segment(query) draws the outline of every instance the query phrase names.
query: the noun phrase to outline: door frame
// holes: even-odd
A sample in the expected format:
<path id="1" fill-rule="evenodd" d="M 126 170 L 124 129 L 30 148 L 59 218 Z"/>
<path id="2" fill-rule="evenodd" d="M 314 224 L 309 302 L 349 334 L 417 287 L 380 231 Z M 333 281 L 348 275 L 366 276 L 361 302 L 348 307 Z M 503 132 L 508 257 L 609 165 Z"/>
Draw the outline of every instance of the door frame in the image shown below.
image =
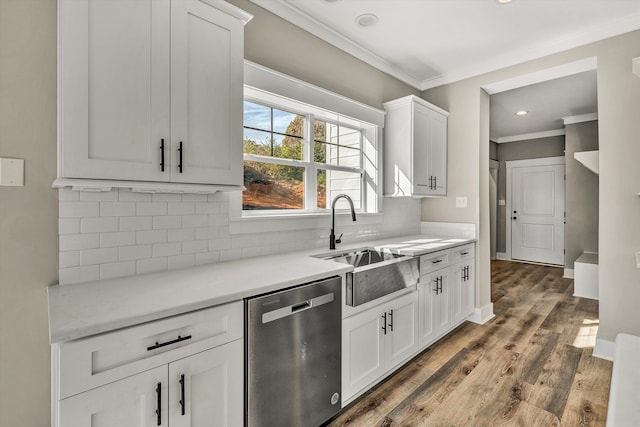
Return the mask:
<path id="1" fill-rule="evenodd" d="M 531 159 L 506 161 L 506 212 L 505 218 L 506 224 L 506 255 L 508 260 L 512 260 L 512 228 L 511 223 L 512 201 L 511 193 L 512 189 L 512 172 L 513 168 L 537 166 L 565 165 L 565 156 L 557 156 L 555 157 L 550 157 Z M 566 179 L 565 181 L 565 206 L 566 204 Z"/>
<path id="2" fill-rule="evenodd" d="M 489 192 L 490 214 L 490 238 L 494 245 L 493 249 L 490 253 L 490 259 L 497 259 L 498 229 L 499 225 L 498 220 L 498 202 L 499 180 L 499 161 L 490 158 L 489 163 L 489 177 L 490 181 L 489 184 L 490 188 Z M 492 199 L 491 178 L 493 174 L 492 171 L 495 171 L 495 200 Z"/>

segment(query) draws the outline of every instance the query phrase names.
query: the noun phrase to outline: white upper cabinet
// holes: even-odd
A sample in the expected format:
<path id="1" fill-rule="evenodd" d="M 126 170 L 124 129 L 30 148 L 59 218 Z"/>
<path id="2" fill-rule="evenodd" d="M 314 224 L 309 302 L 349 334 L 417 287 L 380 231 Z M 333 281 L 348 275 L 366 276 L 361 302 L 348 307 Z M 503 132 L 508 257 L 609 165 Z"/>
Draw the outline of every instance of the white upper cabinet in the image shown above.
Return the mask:
<path id="1" fill-rule="evenodd" d="M 387 113 L 385 125 L 385 147 L 384 154 L 385 176 L 384 188 L 385 195 L 398 197 L 407 196 L 417 197 L 446 195 L 447 169 L 447 112 L 415 96 L 408 96 L 383 104 Z"/>
<path id="2" fill-rule="evenodd" d="M 79 178 L 236 185 L 242 185 L 242 143 L 243 25 L 251 16 L 222 1 L 212 3 L 196 0 L 59 0 L 59 176 L 69 178 Z"/>

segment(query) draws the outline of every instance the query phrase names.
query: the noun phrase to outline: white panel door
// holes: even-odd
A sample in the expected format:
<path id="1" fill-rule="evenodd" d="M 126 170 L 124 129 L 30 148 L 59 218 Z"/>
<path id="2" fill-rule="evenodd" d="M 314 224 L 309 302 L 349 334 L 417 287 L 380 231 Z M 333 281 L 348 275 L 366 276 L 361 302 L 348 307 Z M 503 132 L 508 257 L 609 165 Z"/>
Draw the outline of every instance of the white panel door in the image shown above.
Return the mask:
<path id="1" fill-rule="evenodd" d="M 386 358 L 388 362 L 387 370 L 391 369 L 404 362 L 417 352 L 419 343 L 418 328 L 418 292 L 414 291 L 393 301 L 388 305 L 387 312 L 387 339 L 386 350 L 387 354 Z"/>
<path id="2" fill-rule="evenodd" d="M 171 181 L 182 182 L 239 185 L 243 182 L 242 144 L 243 54 L 243 25 L 241 21 L 198 0 L 180 0 L 171 3 L 172 34 L 171 43 L 171 113 L 172 155 L 177 159 L 172 164 Z"/>
<path id="3" fill-rule="evenodd" d="M 61 176 L 65 177 L 155 181 L 169 181 L 168 166 L 163 173 L 161 166 L 161 140 L 165 141 L 167 166 L 170 133 L 169 124 L 170 9 L 169 0 L 146 0 L 132 1 L 110 0 L 61 0 L 59 26 L 60 69 L 59 84 L 60 158 Z"/>
<path id="4" fill-rule="evenodd" d="M 111 427 L 118 426 L 137 427 L 168 426 L 168 396 L 167 365 L 159 367 L 79 394 L 62 400 L 60 404 L 59 421 L 58 425 L 66 427 Z"/>
<path id="5" fill-rule="evenodd" d="M 512 167 L 511 202 L 512 259 L 560 265 L 564 265 L 564 214 L 565 210 L 564 183 L 565 164 L 555 165 L 518 167 Z"/>
<path id="6" fill-rule="evenodd" d="M 383 329 L 385 325 L 384 307 L 376 307 L 343 320 L 342 342 L 342 365 L 343 375 L 342 386 L 343 402 L 349 399 L 361 390 L 382 376 L 386 372 L 385 361 L 385 337 Z"/>
<path id="7" fill-rule="evenodd" d="M 170 427 L 228 427 L 239 426 L 243 424 L 243 340 L 237 340 L 232 342 L 194 355 L 169 364 L 170 399 L 169 405 Z"/>

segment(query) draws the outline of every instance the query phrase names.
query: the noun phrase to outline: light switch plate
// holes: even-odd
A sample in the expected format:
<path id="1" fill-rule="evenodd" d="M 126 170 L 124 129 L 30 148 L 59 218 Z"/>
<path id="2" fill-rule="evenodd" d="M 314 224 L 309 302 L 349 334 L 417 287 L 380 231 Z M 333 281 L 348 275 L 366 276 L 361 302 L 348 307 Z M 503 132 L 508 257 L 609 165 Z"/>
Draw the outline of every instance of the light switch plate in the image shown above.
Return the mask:
<path id="1" fill-rule="evenodd" d="M 456 207 L 459 208 L 467 208 L 467 197 L 465 196 L 459 196 L 457 197 L 456 198 Z"/>
<path id="2" fill-rule="evenodd" d="M 24 159 L 0 158 L 0 185 L 5 186 L 24 186 Z"/>

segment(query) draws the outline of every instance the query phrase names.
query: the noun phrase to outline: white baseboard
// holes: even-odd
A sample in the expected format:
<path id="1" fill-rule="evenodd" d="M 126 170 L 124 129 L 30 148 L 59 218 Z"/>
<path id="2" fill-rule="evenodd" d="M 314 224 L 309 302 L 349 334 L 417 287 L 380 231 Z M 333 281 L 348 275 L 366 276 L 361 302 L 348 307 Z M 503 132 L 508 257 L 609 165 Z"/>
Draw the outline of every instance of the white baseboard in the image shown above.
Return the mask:
<path id="1" fill-rule="evenodd" d="M 572 279 L 574 278 L 574 269 L 571 269 L 565 268 L 563 277 L 565 278 Z"/>
<path id="2" fill-rule="evenodd" d="M 493 310 L 493 304 L 489 303 L 484 306 L 479 308 L 475 308 L 473 314 L 468 317 L 469 321 L 479 324 L 484 324 L 490 320 L 495 316 Z"/>
<path id="3" fill-rule="evenodd" d="M 596 339 L 595 346 L 593 352 L 593 356 L 606 360 L 613 361 L 615 356 L 615 344 L 614 342 L 601 339 Z"/>
<path id="4" fill-rule="evenodd" d="M 496 259 L 501 260 L 509 260 L 506 253 L 500 252 L 496 252 Z"/>

